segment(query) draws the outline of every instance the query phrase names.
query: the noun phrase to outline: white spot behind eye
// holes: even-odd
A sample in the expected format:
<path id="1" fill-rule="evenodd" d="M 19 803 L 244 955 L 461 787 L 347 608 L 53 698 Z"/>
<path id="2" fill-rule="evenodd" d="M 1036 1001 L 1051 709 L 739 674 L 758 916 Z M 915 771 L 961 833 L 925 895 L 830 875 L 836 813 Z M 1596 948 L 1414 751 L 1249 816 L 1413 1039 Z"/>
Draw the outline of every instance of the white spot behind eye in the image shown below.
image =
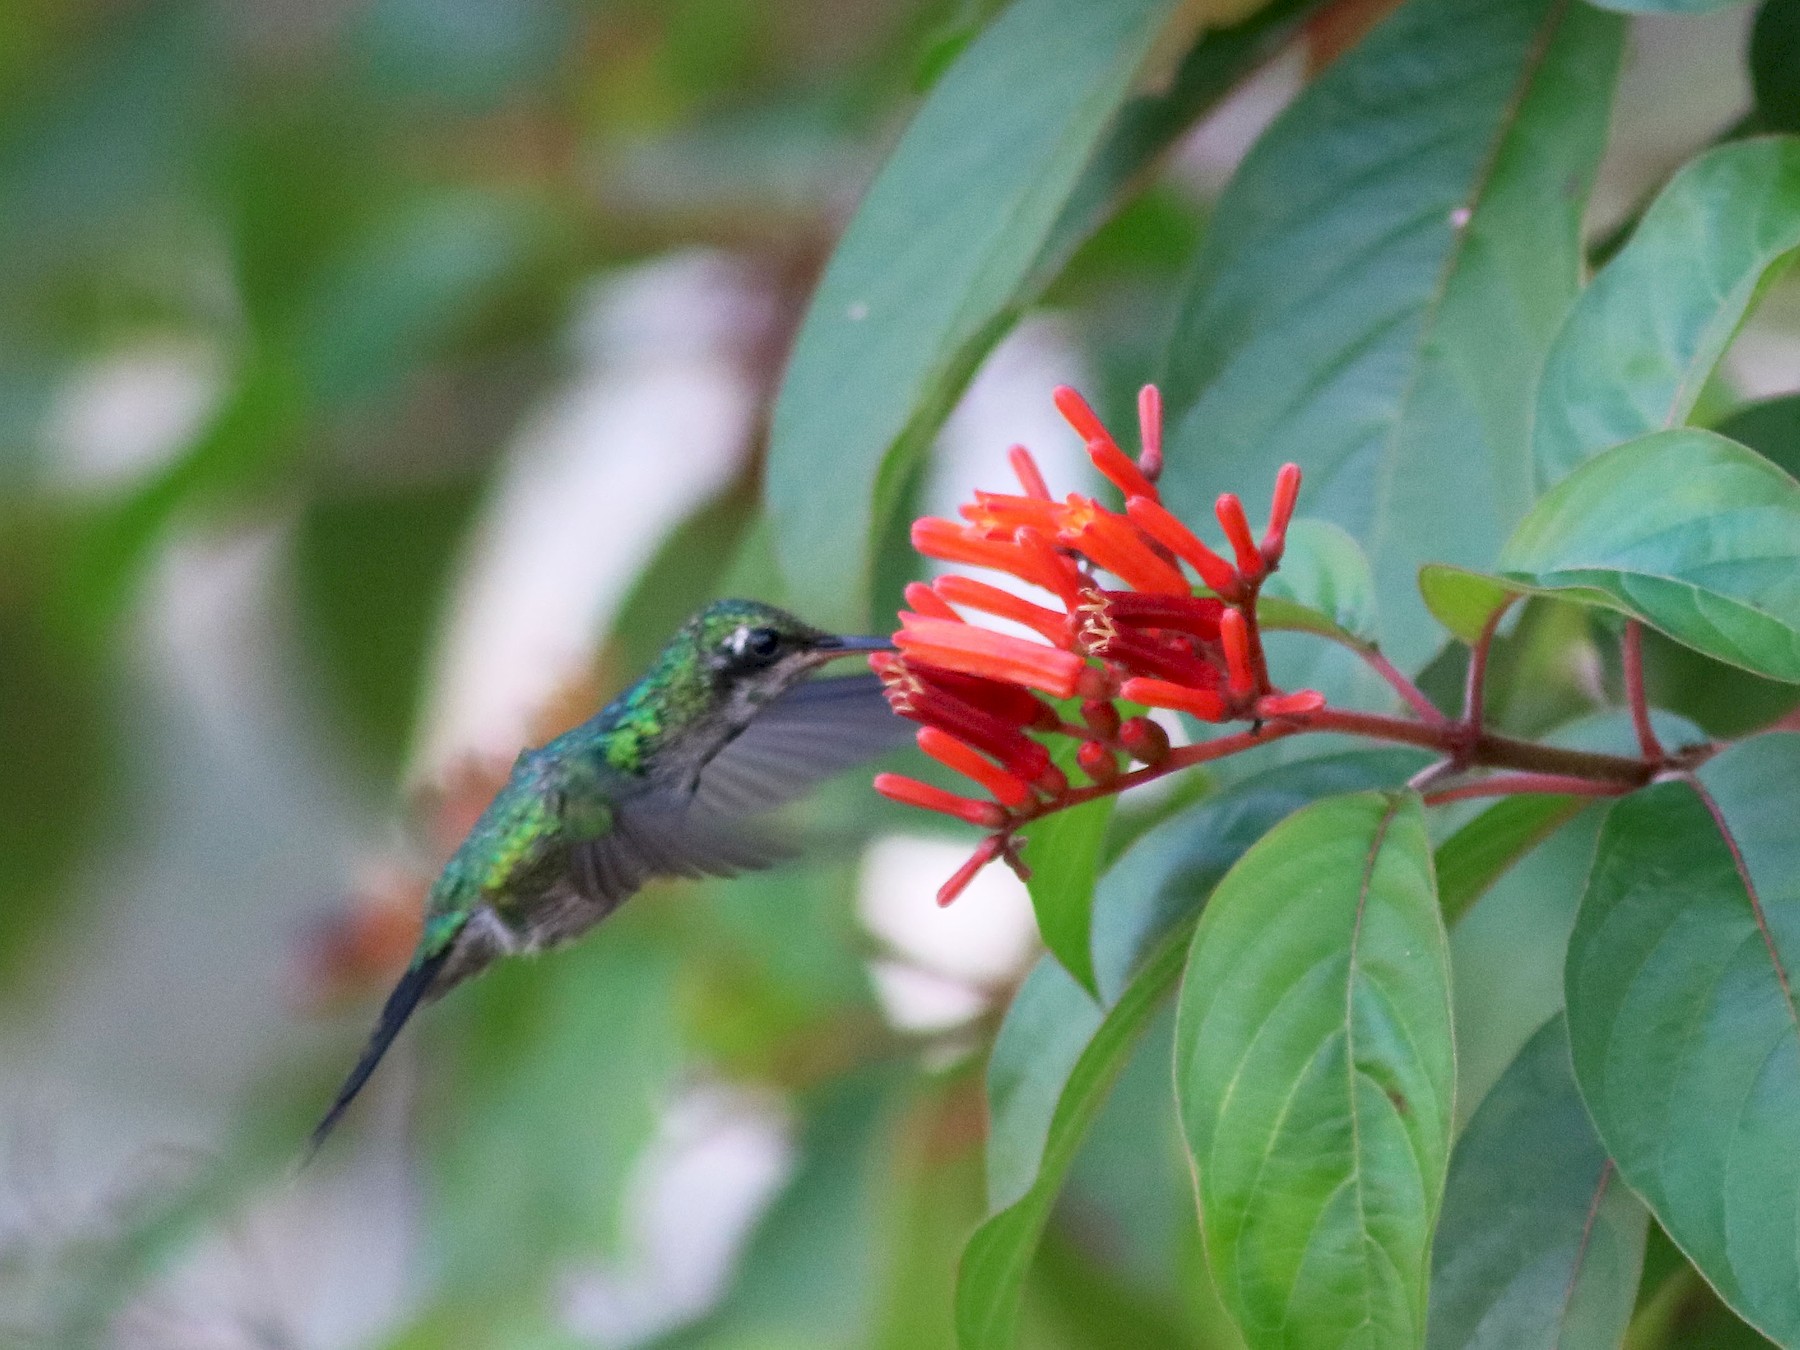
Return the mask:
<path id="1" fill-rule="evenodd" d="M 750 631 L 747 626 L 741 626 L 736 629 L 728 640 L 727 645 L 734 656 L 741 657 L 745 655 Z"/>

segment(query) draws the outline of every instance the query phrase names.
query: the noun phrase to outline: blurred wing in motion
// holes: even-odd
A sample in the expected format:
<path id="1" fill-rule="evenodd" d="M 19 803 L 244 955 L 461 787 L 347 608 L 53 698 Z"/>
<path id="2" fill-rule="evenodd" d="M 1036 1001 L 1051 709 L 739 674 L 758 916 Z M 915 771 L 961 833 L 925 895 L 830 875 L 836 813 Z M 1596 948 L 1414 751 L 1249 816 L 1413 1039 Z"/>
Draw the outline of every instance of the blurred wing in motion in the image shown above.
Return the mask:
<path id="1" fill-rule="evenodd" d="M 879 677 L 872 675 L 816 679 L 801 683 L 774 700 L 700 771 L 692 806 L 698 813 L 724 818 L 759 815 L 795 800 L 821 781 L 910 742 L 915 726 L 890 711 Z"/>

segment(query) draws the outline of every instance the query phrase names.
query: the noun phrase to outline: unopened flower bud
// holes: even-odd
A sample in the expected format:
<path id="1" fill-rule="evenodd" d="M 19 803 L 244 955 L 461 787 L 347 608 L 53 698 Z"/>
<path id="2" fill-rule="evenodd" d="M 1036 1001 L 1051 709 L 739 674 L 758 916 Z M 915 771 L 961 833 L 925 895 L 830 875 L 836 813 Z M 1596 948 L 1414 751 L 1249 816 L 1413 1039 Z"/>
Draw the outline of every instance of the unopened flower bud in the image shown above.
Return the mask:
<path id="1" fill-rule="evenodd" d="M 1144 716 L 1133 716 L 1122 723 L 1119 734 L 1120 742 L 1134 758 L 1145 765 L 1154 766 L 1167 758 L 1171 748 L 1167 733 L 1159 724 Z"/>

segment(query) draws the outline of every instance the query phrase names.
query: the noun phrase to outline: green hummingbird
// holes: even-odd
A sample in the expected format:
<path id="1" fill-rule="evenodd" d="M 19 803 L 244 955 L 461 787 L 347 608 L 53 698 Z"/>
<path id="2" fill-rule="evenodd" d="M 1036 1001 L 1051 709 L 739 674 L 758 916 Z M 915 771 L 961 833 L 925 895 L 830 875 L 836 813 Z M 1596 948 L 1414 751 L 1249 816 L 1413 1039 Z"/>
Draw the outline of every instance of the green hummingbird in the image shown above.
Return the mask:
<path id="1" fill-rule="evenodd" d="M 681 627 L 641 678 L 587 722 L 518 758 L 507 780 L 430 889 L 423 930 L 412 960 L 388 997 L 364 1052 L 310 1138 L 309 1157 L 345 1112 L 413 1012 L 503 956 L 538 952 L 568 941 L 597 924 L 653 877 L 728 875 L 773 864 L 792 851 L 753 819 L 801 795 L 816 782 L 904 742 L 912 727 L 889 710 L 875 675 L 810 680 L 806 677 L 833 659 L 892 647 L 886 638 L 833 636 L 767 604 L 723 599 L 706 606 Z"/>

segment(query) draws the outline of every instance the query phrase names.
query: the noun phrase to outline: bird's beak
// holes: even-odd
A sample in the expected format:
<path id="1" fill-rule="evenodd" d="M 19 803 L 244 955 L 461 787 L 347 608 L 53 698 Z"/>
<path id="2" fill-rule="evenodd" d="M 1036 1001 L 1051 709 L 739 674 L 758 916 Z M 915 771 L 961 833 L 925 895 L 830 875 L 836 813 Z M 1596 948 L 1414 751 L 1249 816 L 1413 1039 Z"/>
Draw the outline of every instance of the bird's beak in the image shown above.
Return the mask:
<path id="1" fill-rule="evenodd" d="M 891 638 L 874 636 L 850 636 L 828 635 L 816 641 L 813 648 L 822 661 L 862 653 L 891 651 L 895 649 Z"/>

